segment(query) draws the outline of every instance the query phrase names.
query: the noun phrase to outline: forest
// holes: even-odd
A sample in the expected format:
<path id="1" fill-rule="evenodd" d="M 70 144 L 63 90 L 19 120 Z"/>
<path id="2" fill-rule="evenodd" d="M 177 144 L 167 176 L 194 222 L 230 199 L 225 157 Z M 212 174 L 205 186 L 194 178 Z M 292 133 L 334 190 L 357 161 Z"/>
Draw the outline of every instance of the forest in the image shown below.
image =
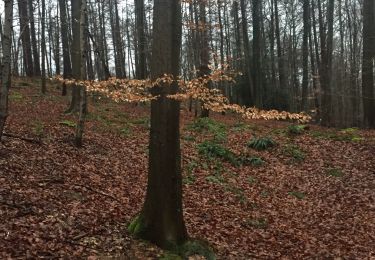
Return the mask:
<path id="1" fill-rule="evenodd" d="M 375 0 L 126 0 L 5 0 L 0 3 L 0 259 L 7 259 L 235 259 L 375 259 L 375 157 Z"/>

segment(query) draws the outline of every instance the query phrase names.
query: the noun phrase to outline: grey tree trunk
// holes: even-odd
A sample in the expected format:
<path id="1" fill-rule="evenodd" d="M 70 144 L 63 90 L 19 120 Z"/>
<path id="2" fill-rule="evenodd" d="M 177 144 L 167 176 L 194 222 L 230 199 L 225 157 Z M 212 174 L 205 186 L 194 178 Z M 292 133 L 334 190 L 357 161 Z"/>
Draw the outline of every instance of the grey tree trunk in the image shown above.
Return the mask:
<path id="1" fill-rule="evenodd" d="M 4 3 L 5 4 L 4 8 L 5 16 L 3 34 L 2 44 L 3 56 L 1 67 L 2 72 L 1 75 L 2 77 L 0 93 L 0 142 L 2 136 L 8 114 L 8 96 L 9 90 L 11 83 L 11 57 L 12 35 L 13 8 L 13 0 L 5 0 Z"/>
<path id="2" fill-rule="evenodd" d="M 59 0 L 60 11 L 61 29 L 61 36 L 63 55 L 63 77 L 64 79 L 73 77 L 72 76 L 72 72 L 70 52 L 69 47 L 68 20 L 66 9 L 66 0 Z M 67 89 L 65 83 L 63 83 L 62 94 L 64 97 L 67 93 Z"/>
<path id="3" fill-rule="evenodd" d="M 365 125 L 374 129 L 375 125 L 375 101 L 374 70 L 375 48 L 375 2 L 372 0 L 364 0 L 363 7 L 363 49 L 362 79 L 363 104 L 364 120 Z"/>
<path id="4" fill-rule="evenodd" d="M 178 90 L 178 85 L 175 81 L 172 86 L 157 86 L 153 88 L 152 93 L 161 97 L 151 102 L 151 119 L 148 184 L 145 201 L 141 213 L 129 227 L 130 231 L 139 237 L 150 241 L 163 248 L 170 249 L 185 242 L 187 238 L 187 233 L 183 218 L 182 197 L 181 158 L 179 136 L 179 115 L 180 105 L 178 101 L 167 98 L 166 95 L 174 93 Z M 181 2 L 173 0 L 154 0 L 153 36 L 151 70 L 152 79 L 156 79 L 166 73 L 175 76 L 179 75 L 179 62 L 181 42 Z"/>
<path id="5" fill-rule="evenodd" d="M 87 69 L 86 65 L 87 59 L 87 52 L 88 52 L 86 43 L 87 39 L 87 27 L 86 20 L 87 5 L 86 0 L 80 0 L 79 10 L 75 11 L 72 17 L 80 22 L 79 27 L 73 30 L 73 46 L 77 46 L 78 48 L 74 55 L 75 55 L 73 61 L 73 75 L 75 79 L 85 80 L 87 77 Z M 86 86 L 75 86 L 75 88 L 78 88 L 80 94 L 79 109 L 79 116 L 75 136 L 75 144 L 77 147 L 81 147 L 82 143 L 84 128 L 84 124 L 86 116 L 87 98 L 86 90 Z M 74 63 L 77 60 L 77 64 Z"/>
<path id="6" fill-rule="evenodd" d="M 41 36 L 41 42 L 42 60 L 42 86 L 41 90 L 42 94 L 45 94 L 46 92 L 46 70 L 45 65 L 46 49 L 45 30 L 45 23 L 46 23 L 45 19 L 46 15 L 46 11 L 45 0 L 42 0 L 42 8 L 41 25 L 42 29 Z"/>
<path id="7" fill-rule="evenodd" d="M 19 0 L 18 3 L 19 10 L 20 28 L 21 34 L 20 38 L 22 39 L 23 59 L 24 66 L 26 74 L 26 76 L 31 77 L 34 75 L 34 70 L 32 54 L 30 36 L 29 18 L 27 4 L 27 0 Z"/>
<path id="8" fill-rule="evenodd" d="M 146 47 L 145 26 L 145 19 L 144 0 L 135 0 L 135 7 L 136 23 L 137 41 L 138 57 L 136 71 L 136 77 L 139 79 L 145 79 L 147 74 L 146 59 Z"/>

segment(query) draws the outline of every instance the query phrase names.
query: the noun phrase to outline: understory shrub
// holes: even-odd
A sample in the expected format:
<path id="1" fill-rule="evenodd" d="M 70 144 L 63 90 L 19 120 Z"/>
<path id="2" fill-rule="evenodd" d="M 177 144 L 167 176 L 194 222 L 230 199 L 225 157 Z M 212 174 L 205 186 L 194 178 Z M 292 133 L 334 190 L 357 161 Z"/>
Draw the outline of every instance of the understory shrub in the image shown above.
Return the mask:
<path id="1" fill-rule="evenodd" d="M 248 144 L 248 147 L 252 148 L 256 150 L 265 150 L 276 145 L 276 142 L 269 137 L 258 137 L 260 138 L 255 137 L 251 139 Z"/>

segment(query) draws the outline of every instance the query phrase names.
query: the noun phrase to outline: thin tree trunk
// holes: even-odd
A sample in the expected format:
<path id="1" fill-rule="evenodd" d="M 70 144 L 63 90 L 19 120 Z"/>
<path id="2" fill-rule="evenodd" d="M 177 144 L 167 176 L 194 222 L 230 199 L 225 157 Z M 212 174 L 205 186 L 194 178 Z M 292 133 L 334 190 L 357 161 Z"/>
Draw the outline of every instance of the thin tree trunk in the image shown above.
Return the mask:
<path id="1" fill-rule="evenodd" d="M 45 60 L 46 45 L 45 36 L 45 24 L 46 20 L 45 19 L 46 15 L 46 11 L 45 8 L 46 8 L 45 4 L 45 0 L 42 0 L 42 14 L 41 25 L 42 29 L 41 36 L 41 43 L 42 61 L 42 85 L 41 90 L 42 94 L 45 94 L 46 92 L 46 79 Z"/>
<path id="2" fill-rule="evenodd" d="M 1 75 L 2 81 L 1 79 L 0 100 L 0 142 L 2 137 L 7 117 L 8 117 L 8 94 L 11 83 L 11 57 L 12 35 L 13 9 L 13 0 L 4 0 L 4 8 L 5 16 L 3 34 L 2 46 L 3 54 L 3 60 L 1 66 L 2 71 Z"/>

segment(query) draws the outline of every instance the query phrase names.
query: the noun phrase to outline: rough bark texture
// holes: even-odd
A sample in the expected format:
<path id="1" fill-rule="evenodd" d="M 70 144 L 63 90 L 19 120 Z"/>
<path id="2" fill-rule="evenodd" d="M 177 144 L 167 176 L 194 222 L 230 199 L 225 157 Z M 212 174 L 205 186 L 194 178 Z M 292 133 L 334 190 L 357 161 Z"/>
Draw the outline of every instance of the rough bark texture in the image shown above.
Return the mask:
<path id="1" fill-rule="evenodd" d="M 86 43 L 87 37 L 86 22 L 86 0 L 80 0 L 75 3 L 74 7 L 72 4 L 72 18 L 78 22 L 73 27 L 73 42 L 72 44 L 75 51 L 72 56 L 73 66 L 73 77 L 76 79 L 85 80 L 87 75 L 86 68 L 86 61 L 87 49 Z M 86 104 L 87 100 L 86 93 L 86 86 L 76 86 L 73 88 L 78 89 L 80 98 L 79 101 L 79 117 L 76 129 L 75 140 L 75 144 L 78 148 L 82 146 L 82 140 L 84 129 L 84 125 L 86 114 Z"/>
<path id="2" fill-rule="evenodd" d="M 46 92 L 46 70 L 45 65 L 46 49 L 45 30 L 45 23 L 46 23 L 45 19 L 46 15 L 46 11 L 45 0 L 42 0 L 42 18 L 41 22 L 42 32 L 41 38 L 42 37 L 41 41 L 42 59 L 42 86 L 41 90 L 42 94 L 45 94 Z"/>
<path id="3" fill-rule="evenodd" d="M 7 116 L 8 116 L 8 95 L 9 89 L 11 82 L 11 50 L 12 40 L 11 33 L 12 29 L 13 13 L 13 0 L 6 0 L 4 9 L 5 13 L 5 18 L 4 25 L 2 42 L 3 52 L 3 56 L 1 69 L 2 73 L 1 74 L 2 78 L 0 91 L 0 141 L 2 136 Z"/>
<path id="4" fill-rule="evenodd" d="M 39 54 L 37 41 L 35 24 L 34 19 L 34 11 L 33 0 L 28 0 L 29 12 L 29 18 L 31 33 L 32 46 L 33 60 L 33 72 L 34 76 L 41 76 L 40 63 L 39 58 Z M 42 15 L 42 19 L 44 20 L 45 18 L 46 17 Z"/>
<path id="5" fill-rule="evenodd" d="M 138 79 L 145 79 L 147 74 L 146 59 L 146 45 L 145 30 L 145 26 L 144 21 L 145 23 L 144 6 L 144 0 L 135 0 L 135 6 L 136 24 L 137 40 L 138 58 L 136 70 L 136 75 Z"/>
<path id="6" fill-rule="evenodd" d="M 301 105 L 300 109 L 303 111 L 306 111 L 308 107 L 307 99 L 308 93 L 308 66 L 309 46 L 308 44 L 310 28 L 310 21 L 309 4 L 310 6 L 309 0 L 305 0 L 304 2 L 303 0 L 303 32 L 302 57 L 303 69 L 302 90 L 302 98 Z"/>
<path id="7" fill-rule="evenodd" d="M 66 6 L 66 0 L 59 0 L 60 11 L 61 29 L 61 33 L 63 56 L 63 77 L 66 78 L 71 78 L 72 76 L 72 69 L 70 53 L 69 48 L 69 41 L 68 28 L 69 28 L 68 24 Z M 67 93 L 67 89 L 65 83 L 63 83 L 62 94 L 64 97 Z"/>
<path id="8" fill-rule="evenodd" d="M 71 49 L 72 74 L 72 77 L 76 79 L 80 79 L 81 75 L 80 74 L 81 59 L 80 44 L 80 16 L 81 0 L 71 0 L 72 23 L 72 27 L 73 37 Z M 66 112 L 66 113 L 77 112 L 79 111 L 80 99 L 80 87 L 72 87 L 72 94 L 70 106 Z"/>
<path id="9" fill-rule="evenodd" d="M 20 24 L 22 44 L 23 54 L 23 59 L 26 75 L 26 76 L 31 77 L 32 77 L 34 73 L 31 45 L 30 36 L 29 17 L 28 15 L 27 0 L 19 0 L 18 3 Z"/>
<path id="10" fill-rule="evenodd" d="M 129 228 L 139 237 L 150 241 L 163 248 L 172 248 L 185 242 L 187 238 L 187 233 L 183 218 L 182 203 L 181 161 L 179 135 L 179 115 L 180 105 L 178 101 L 166 98 L 166 94 L 176 92 L 179 86 L 175 83 L 170 87 L 160 86 L 153 88 L 153 94 L 160 96 L 157 100 L 153 100 L 151 106 L 151 121 L 148 182 L 146 198 L 140 215 Z M 179 72 L 179 61 L 181 42 L 181 7 L 179 1 L 171 0 L 154 0 L 153 40 L 151 70 L 152 78 L 156 79 L 165 73 L 177 76 Z"/>
<path id="11" fill-rule="evenodd" d="M 363 51 L 362 84 L 364 117 L 364 121 L 365 125 L 371 127 L 375 127 L 375 115 L 374 76 L 374 70 L 375 48 L 375 4 L 373 0 L 364 0 L 363 9 L 364 18 L 363 29 Z"/>

